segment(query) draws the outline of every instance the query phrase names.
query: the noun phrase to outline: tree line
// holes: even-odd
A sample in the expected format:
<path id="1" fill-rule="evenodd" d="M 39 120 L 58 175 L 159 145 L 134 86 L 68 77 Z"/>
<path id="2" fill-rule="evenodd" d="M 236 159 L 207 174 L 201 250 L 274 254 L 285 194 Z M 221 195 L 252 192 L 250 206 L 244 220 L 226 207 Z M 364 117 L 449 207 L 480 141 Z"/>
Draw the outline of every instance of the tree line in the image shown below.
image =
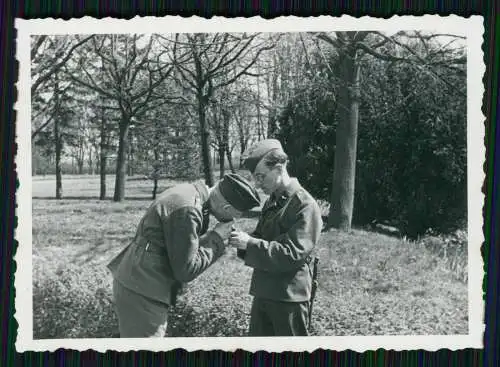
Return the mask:
<path id="1" fill-rule="evenodd" d="M 365 222 L 375 219 L 421 220 L 411 215 L 430 210 L 428 193 L 433 184 L 439 187 L 445 198 L 452 184 L 455 199 L 459 197 L 465 181 L 464 171 L 466 104 L 466 56 L 461 36 L 413 31 L 390 34 L 372 31 L 359 32 L 295 33 L 128 34 L 53 36 L 32 36 L 32 137 L 34 157 L 54 163 L 56 176 L 56 197 L 62 198 L 61 160 L 65 156 L 72 156 L 81 172 L 85 163 L 101 175 L 101 199 L 106 198 L 105 174 L 111 169 L 115 174 L 114 201 L 124 200 L 126 175 L 146 171 L 156 180 L 161 173 L 176 177 L 193 178 L 202 176 L 208 185 L 214 184 L 213 152 L 221 177 L 227 165 L 235 171 L 233 156 L 241 156 L 253 141 L 269 137 L 280 137 L 290 155 L 292 172 L 310 188 L 316 196 L 330 202 L 329 226 L 348 230 L 354 222 Z M 421 208 L 388 204 L 387 197 L 396 202 L 410 201 Z M 427 181 L 416 188 L 397 180 L 415 182 L 424 176 Z M 460 219 L 461 202 L 454 207 L 453 224 Z M 449 208 L 446 200 L 438 206 L 441 211 Z M 433 167 L 438 160 L 444 168 Z"/>

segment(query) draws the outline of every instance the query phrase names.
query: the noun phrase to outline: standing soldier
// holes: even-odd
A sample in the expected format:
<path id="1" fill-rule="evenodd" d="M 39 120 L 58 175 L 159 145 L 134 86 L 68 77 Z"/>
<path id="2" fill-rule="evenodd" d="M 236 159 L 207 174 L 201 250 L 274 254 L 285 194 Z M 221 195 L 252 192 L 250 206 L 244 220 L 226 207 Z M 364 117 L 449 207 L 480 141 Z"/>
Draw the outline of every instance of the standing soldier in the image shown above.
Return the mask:
<path id="1" fill-rule="evenodd" d="M 119 323 L 120 337 L 164 337 L 166 332 L 168 307 L 175 304 L 177 293 L 183 283 L 189 282 L 199 276 L 223 254 L 230 231 L 233 219 L 239 217 L 245 211 L 259 205 L 260 201 L 257 192 L 246 180 L 235 174 L 228 174 L 211 189 L 201 182 L 181 184 L 166 190 L 149 207 L 140 222 L 134 239 L 108 266 L 113 276 L 113 294 Z M 220 222 L 211 231 L 207 231 L 210 212 Z"/>
<path id="2" fill-rule="evenodd" d="M 244 165 L 252 174 L 257 186 L 270 196 L 264 205 L 259 221 L 252 235 L 239 231 L 233 231 L 230 236 L 229 244 L 237 248 L 238 257 L 242 258 L 246 265 L 254 269 L 250 287 L 250 294 L 254 296 L 251 311 L 249 335 L 254 336 L 308 336 L 307 323 L 310 311 L 313 267 L 311 253 L 320 238 L 322 223 L 320 208 L 314 199 L 299 183 L 296 179 L 289 176 L 286 166 L 288 158 L 279 141 L 274 139 L 268 139 L 258 143 L 251 148 Z"/>

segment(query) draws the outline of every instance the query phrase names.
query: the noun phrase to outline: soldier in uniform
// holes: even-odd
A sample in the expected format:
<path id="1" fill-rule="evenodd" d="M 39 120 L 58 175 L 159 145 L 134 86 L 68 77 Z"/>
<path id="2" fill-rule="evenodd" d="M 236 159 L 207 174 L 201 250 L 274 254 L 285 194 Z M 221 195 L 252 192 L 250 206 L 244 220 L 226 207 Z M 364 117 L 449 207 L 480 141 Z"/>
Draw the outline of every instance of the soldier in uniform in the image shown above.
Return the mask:
<path id="1" fill-rule="evenodd" d="M 249 334 L 253 336 L 308 336 L 307 326 L 312 284 L 312 275 L 311 252 L 319 240 L 322 228 L 322 221 L 320 209 L 316 201 L 300 184 L 297 179 L 289 176 L 286 166 L 288 158 L 279 141 L 274 139 L 268 139 L 259 142 L 251 148 L 244 165 L 251 172 L 257 186 L 270 196 L 263 206 L 261 215 L 255 230 L 251 235 L 241 231 L 232 231 L 228 243 L 237 248 L 237 254 L 253 271 L 249 293 L 254 296 L 251 310 Z"/>
<path id="2" fill-rule="evenodd" d="M 163 337 L 166 333 L 168 307 L 175 303 L 176 294 L 183 284 L 193 280 L 201 274 L 219 258 L 224 252 L 231 229 L 233 219 L 238 217 L 245 211 L 259 205 L 260 201 L 258 194 L 248 181 L 236 174 L 228 174 L 213 187 L 209 188 L 203 182 L 184 183 L 166 190 L 152 203 L 139 223 L 134 240 L 115 258 L 107 265 L 113 276 L 113 294 L 119 325 L 120 337 Z M 212 230 L 207 231 L 210 213 L 219 221 Z"/>

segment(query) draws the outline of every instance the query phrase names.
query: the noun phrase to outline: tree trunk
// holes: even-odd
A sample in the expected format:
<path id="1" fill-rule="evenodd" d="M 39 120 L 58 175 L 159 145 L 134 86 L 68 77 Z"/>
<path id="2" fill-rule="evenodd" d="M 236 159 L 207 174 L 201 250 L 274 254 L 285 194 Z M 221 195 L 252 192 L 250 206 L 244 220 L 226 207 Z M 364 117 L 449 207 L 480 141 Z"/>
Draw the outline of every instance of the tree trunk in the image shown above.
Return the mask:
<path id="1" fill-rule="evenodd" d="M 84 138 L 80 135 L 78 146 L 78 154 L 77 161 L 78 173 L 79 175 L 83 175 L 84 170 L 85 156 L 85 150 L 84 143 L 85 145 Z"/>
<path id="2" fill-rule="evenodd" d="M 89 175 L 93 175 L 94 173 L 93 159 L 92 152 L 93 147 L 92 145 L 90 149 L 89 149 L 88 166 L 88 173 Z"/>
<path id="3" fill-rule="evenodd" d="M 56 199 L 62 199 L 62 179 L 61 162 L 62 142 L 61 135 L 59 132 L 59 115 L 54 120 L 54 128 L 55 146 L 56 162 L 55 160 L 56 170 Z"/>
<path id="4" fill-rule="evenodd" d="M 275 54 L 273 57 L 273 61 L 274 69 L 272 73 L 271 88 L 272 103 L 273 105 L 269 111 L 268 115 L 267 138 L 274 138 L 278 132 L 277 119 L 277 110 L 275 106 L 279 103 L 279 98 L 278 73 L 279 62 Z"/>
<path id="5" fill-rule="evenodd" d="M 127 176 L 129 176 L 129 177 L 133 175 L 132 168 L 132 154 L 130 154 L 130 150 L 127 155 L 127 166 L 126 170 L 127 172 Z M 130 142 L 129 141 L 128 146 L 130 146 Z"/>
<path id="6" fill-rule="evenodd" d="M 100 154 L 98 148 L 97 150 L 96 148 L 95 155 L 94 167 L 93 167 L 95 174 L 100 174 Z"/>
<path id="7" fill-rule="evenodd" d="M 134 154 L 133 143 L 132 136 L 132 132 L 130 132 L 129 137 L 128 148 L 129 146 L 128 153 L 127 167 L 128 173 L 128 177 L 133 176 L 134 172 L 133 168 Z"/>
<path id="8" fill-rule="evenodd" d="M 79 175 L 83 175 L 84 162 L 83 159 L 78 158 L 77 161 L 78 173 Z"/>
<path id="9" fill-rule="evenodd" d="M 231 162 L 231 153 L 229 150 L 229 126 L 231 123 L 231 115 L 229 111 L 225 109 L 222 113 L 224 125 L 222 127 L 222 146 L 223 150 L 222 154 L 226 155 L 229 163 L 229 167 L 232 173 L 233 171 L 234 173 L 233 162 Z M 221 178 L 225 176 L 221 175 Z"/>
<path id="10" fill-rule="evenodd" d="M 214 179 L 210 157 L 210 132 L 206 120 L 206 107 L 205 98 L 200 92 L 198 96 L 198 110 L 200 130 L 201 146 L 201 152 L 204 172 L 205 180 L 206 184 L 210 187 L 212 187 L 214 183 Z"/>
<path id="11" fill-rule="evenodd" d="M 154 201 L 156 198 L 158 186 L 158 179 L 160 166 L 159 163 L 159 156 L 160 158 L 159 150 L 158 146 L 155 146 L 154 151 L 154 160 L 153 179 L 154 183 L 153 187 L 152 198 Z"/>
<path id="12" fill-rule="evenodd" d="M 104 115 L 104 111 L 102 109 L 101 114 L 100 139 L 100 155 L 99 162 L 100 184 L 100 200 L 105 200 L 106 194 L 106 180 L 107 158 L 107 135 Z"/>
<path id="13" fill-rule="evenodd" d="M 247 144 L 247 140 L 246 139 L 243 135 L 241 132 L 239 141 L 240 145 L 240 157 L 239 166 L 240 168 L 243 166 L 244 158 L 243 160 L 243 155 L 246 149 Z"/>
<path id="14" fill-rule="evenodd" d="M 269 111 L 268 122 L 267 137 L 270 138 L 274 138 L 277 133 L 278 128 L 275 108 L 273 108 Z"/>
<path id="15" fill-rule="evenodd" d="M 358 121 L 359 117 L 359 79 L 360 67 L 357 61 L 355 49 L 342 56 L 341 66 L 340 64 L 341 77 L 346 86 L 340 89 L 338 102 L 339 108 L 338 125 L 336 135 L 336 140 L 335 157 L 330 210 L 328 221 L 328 226 L 347 231 L 351 230 L 355 185 L 355 177 Z"/>
<path id="16" fill-rule="evenodd" d="M 218 152 L 219 168 L 220 172 L 219 176 L 221 180 L 224 176 L 225 170 L 225 153 L 224 144 L 219 143 Z"/>
<path id="17" fill-rule="evenodd" d="M 128 116 L 122 116 L 122 120 L 120 121 L 119 132 L 119 143 L 116 168 L 115 188 L 113 200 L 116 202 L 122 201 L 125 196 L 125 182 L 127 162 L 126 163 L 128 144 L 128 140 L 129 120 Z"/>
<path id="18" fill-rule="evenodd" d="M 153 182 L 153 185 L 152 200 L 155 200 L 157 195 L 158 183 L 158 179 L 155 175 Z"/>
<path id="19" fill-rule="evenodd" d="M 260 104 L 261 102 L 260 91 L 260 87 L 259 78 L 258 75 L 256 79 L 257 87 L 257 105 L 256 103 L 257 109 L 257 133 L 258 141 L 262 140 L 261 139 L 262 133 L 263 128 L 261 118 L 261 108 Z M 260 73 L 259 63 L 257 63 L 258 66 L 257 73 Z M 241 159 L 240 161 L 240 166 L 241 164 Z"/>
<path id="20" fill-rule="evenodd" d="M 232 155 L 230 150 L 226 146 L 226 153 L 228 161 L 229 167 L 232 173 L 235 173 L 235 169 L 233 165 L 232 159 Z"/>
<path id="21" fill-rule="evenodd" d="M 58 82 L 57 74 L 54 75 L 55 80 L 54 89 L 55 107 L 54 116 L 54 128 L 55 150 L 56 191 L 56 199 L 62 199 L 62 180 L 61 163 L 62 143 L 62 139 L 61 135 L 59 131 L 61 114 L 60 107 L 59 85 Z"/>

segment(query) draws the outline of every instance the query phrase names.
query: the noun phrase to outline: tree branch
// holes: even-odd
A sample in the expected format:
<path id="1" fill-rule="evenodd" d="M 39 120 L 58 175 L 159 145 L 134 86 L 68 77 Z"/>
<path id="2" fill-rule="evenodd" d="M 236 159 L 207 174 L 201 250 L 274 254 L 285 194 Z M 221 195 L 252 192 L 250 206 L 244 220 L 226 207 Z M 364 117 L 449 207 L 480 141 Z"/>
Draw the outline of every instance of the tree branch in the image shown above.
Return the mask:
<path id="1" fill-rule="evenodd" d="M 467 38 L 464 36 L 459 36 L 459 35 L 443 33 L 433 34 L 425 36 L 423 35 L 419 32 L 416 33 L 418 34 L 414 36 L 409 34 L 405 34 L 405 37 L 410 38 L 417 38 L 427 40 L 438 37 L 451 37 L 465 40 Z"/>
<path id="2" fill-rule="evenodd" d="M 173 69 L 173 65 L 167 72 L 167 73 L 160 78 L 155 82 L 152 81 L 152 73 L 149 73 L 149 87 L 144 91 L 140 93 L 135 96 L 131 97 L 131 102 L 133 102 L 144 96 L 146 96 L 145 100 L 139 105 L 134 109 L 132 111 L 132 115 L 134 115 L 139 112 L 141 108 L 147 105 L 151 97 L 153 90 L 162 82 L 169 76 Z"/>
<path id="3" fill-rule="evenodd" d="M 334 39 L 326 35 L 326 33 L 317 33 L 316 36 L 319 39 L 324 41 L 337 48 L 342 48 L 343 44 L 338 39 Z"/>
<path id="4" fill-rule="evenodd" d="M 400 62 L 405 61 L 403 62 L 408 62 L 409 60 L 391 55 L 385 54 L 383 54 L 374 50 L 370 47 L 362 42 L 356 43 L 356 47 L 377 58 L 385 61 Z"/>
<path id="5" fill-rule="evenodd" d="M 239 51 L 237 51 L 235 55 L 227 61 L 223 61 L 230 55 L 230 53 L 237 49 L 240 44 L 236 44 L 233 48 L 229 49 L 220 59 L 217 65 L 212 69 L 208 71 L 208 74 L 212 74 L 215 71 L 222 69 L 231 64 L 243 53 L 253 41 L 254 40 L 256 35 L 252 35 L 247 41 L 247 42 L 242 45 Z"/>
<path id="6" fill-rule="evenodd" d="M 147 47 L 146 46 L 146 51 L 143 56 L 141 60 L 134 68 L 135 69 L 129 81 L 128 86 L 132 86 L 133 85 L 136 78 L 143 65 L 150 61 L 148 59 L 152 44 L 153 37 L 150 37 L 150 40 Z M 128 68 L 132 68 L 132 64 L 130 63 Z M 133 49 L 135 50 L 136 47 L 134 42 L 134 46 Z"/>
<path id="7" fill-rule="evenodd" d="M 41 76 L 35 81 L 33 83 L 31 87 L 31 95 L 33 96 L 42 83 L 46 81 L 64 65 L 69 59 L 74 51 L 79 47 L 89 40 L 95 36 L 93 35 L 85 38 L 77 43 L 71 47 L 65 57 L 59 62 L 54 65 L 48 72 Z"/>
<path id="8" fill-rule="evenodd" d="M 91 83 L 89 83 L 75 76 L 70 72 L 66 70 L 65 73 L 74 81 L 109 98 L 112 99 L 117 100 L 118 96 L 114 95 L 99 87 L 90 74 L 82 65 L 81 67 L 80 67 L 87 76 L 90 79 Z"/>
<path id="9" fill-rule="evenodd" d="M 421 64 L 414 63 L 409 60 L 404 59 L 400 59 L 400 61 L 405 61 L 416 66 L 423 71 L 428 73 L 432 75 L 441 81 L 445 84 L 451 89 L 455 91 L 464 96 L 467 95 L 461 91 L 454 86 L 434 71 L 426 68 L 428 62 L 424 59 L 408 46 L 392 38 L 386 36 L 379 32 L 374 32 L 385 38 L 389 38 L 390 41 L 399 46 L 409 51 L 412 55 L 416 57 Z M 364 50 L 373 55 L 374 51 L 372 50 L 368 51 L 369 47 L 364 48 Z M 394 59 L 399 59 L 391 55 L 392 61 L 397 61 Z"/>
<path id="10" fill-rule="evenodd" d="M 38 52 L 39 49 L 44 42 L 47 37 L 46 35 L 39 35 L 41 36 L 36 36 L 36 41 L 34 45 L 31 49 L 31 60 L 33 61 Z"/>
<path id="11" fill-rule="evenodd" d="M 245 75 L 250 68 L 255 64 L 258 59 L 260 54 L 265 51 L 267 51 L 275 47 L 272 44 L 267 46 L 266 46 L 259 49 L 251 62 L 246 66 L 238 73 L 233 77 L 227 81 L 221 83 L 215 86 L 214 85 L 214 89 L 217 89 L 233 83 L 243 75 Z"/>
<path id="12" fill-rule="evenodd" d="M 49 124 L 53 119 L 55 115 L 55 111 L 53 111 L 51 115 L 47 121 L 46 121 L 41 125 L 33 132 L 32 133 L 31 137 L 32 141 L 40 132 L 42 132 L 45 127 L 49 125 Z"/>

